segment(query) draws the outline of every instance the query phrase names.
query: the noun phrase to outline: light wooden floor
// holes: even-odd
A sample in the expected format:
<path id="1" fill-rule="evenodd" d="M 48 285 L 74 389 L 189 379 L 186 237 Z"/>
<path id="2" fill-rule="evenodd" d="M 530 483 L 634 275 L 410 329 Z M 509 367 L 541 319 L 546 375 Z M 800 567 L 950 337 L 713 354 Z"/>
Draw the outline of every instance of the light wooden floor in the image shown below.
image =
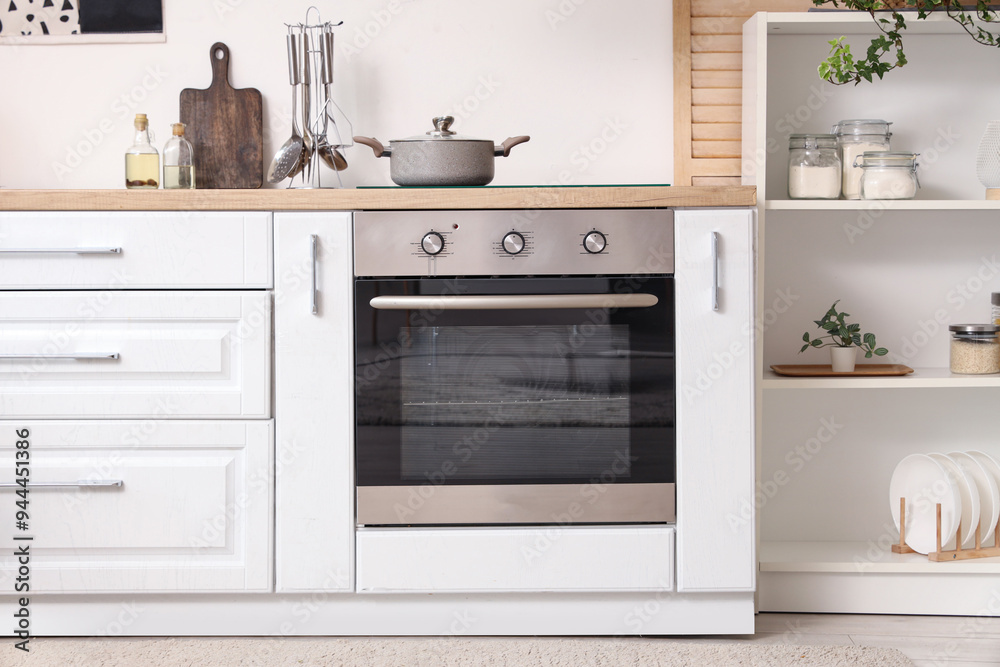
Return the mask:
<path id="1" fill-rule="evenodd" d="M 732 637 L 725 640 L 823 645 L 856 645 L 897 648 L 918 667 L 1000 667 L 1000 617 L 949 617 L 870 615 L 791 614 L 762 613 L 756 617 L 756 634 L 751 637 Z"/>

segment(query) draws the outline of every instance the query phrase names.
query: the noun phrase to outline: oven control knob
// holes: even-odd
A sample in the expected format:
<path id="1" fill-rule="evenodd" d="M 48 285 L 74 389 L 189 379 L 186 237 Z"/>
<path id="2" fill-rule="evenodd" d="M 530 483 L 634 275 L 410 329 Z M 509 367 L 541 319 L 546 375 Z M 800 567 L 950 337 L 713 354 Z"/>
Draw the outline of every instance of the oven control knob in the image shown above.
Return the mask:
<path id="1" fill-rule="evenodd" d="M 505 235 L 502 241 L 502 246 L 505 252 L 511 255 L 517 255 L 524 249 L 525 243 L 524 237 L 520 233 L 514 232 L 510 232 Z"/>
<path id="2" fill-rule="evenodd" d="M 607 243 L 604 234 L 598 231 L 592 231 L 585 236 L 583 243 L 584 248 L 588 253 L 597 254 L 605 250 Z"/>
<path id="3" fill-rule="evenodd" d="M 425 234 L 421 241 L 421 248 L 426 253 L 433 256 L 442 252 L 445 244 L 442 234 L 435 232 L 430 232 Z"/>

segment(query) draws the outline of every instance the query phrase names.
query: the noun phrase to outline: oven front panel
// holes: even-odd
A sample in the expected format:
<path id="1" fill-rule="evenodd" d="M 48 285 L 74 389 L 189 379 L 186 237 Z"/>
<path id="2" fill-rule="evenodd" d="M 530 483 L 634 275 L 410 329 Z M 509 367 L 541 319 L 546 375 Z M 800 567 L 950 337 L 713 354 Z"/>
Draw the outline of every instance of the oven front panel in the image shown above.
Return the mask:
<path id="1" fill-rule="evenodd" d="M 642 277 L 443 279 L 400 280 L 364 279 L 356 281 L 356 447 L 359 523 L 386 525 L 406 523 L 543 523 L 577 499 L 590 510 L 589 522 L 670 521 L 673 515 L 674 447 L 674 361 L 673 282 L 671 276 Z M 399 512 L 418 504 L 420 512 Z"/>

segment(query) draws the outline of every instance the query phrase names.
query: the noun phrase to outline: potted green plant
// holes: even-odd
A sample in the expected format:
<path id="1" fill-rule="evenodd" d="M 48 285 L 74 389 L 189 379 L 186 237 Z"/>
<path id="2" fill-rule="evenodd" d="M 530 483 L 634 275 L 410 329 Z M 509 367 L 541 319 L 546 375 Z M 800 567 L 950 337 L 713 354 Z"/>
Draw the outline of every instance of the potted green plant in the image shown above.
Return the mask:
<path id="1" fill-rule="evenodd" d="M 996 4 L 979 0 L 974 3 L 961 0 L 812 0 L 815 6 L 831 5 L 835 8 L 867 12 L 871 15 L 880 32 L 870 43 L 864 55 L 854 55 L 843 37 L 829 41 L 831 48 L 829 57 L 819 65 L 819 76 L 833 84 L 860 83 L 863 79 L 871 83 L 874 77 L 881 79 L 889 71 L 906 65 L 907 59 L 903 49 L 903 35 L 907 29 L 906 19 L 899 9 L 916 10 L 910 17 L 921 21 L 935 12 L 943 13 L 960 25 L 968 36 L 976 42 L 985 46 L 1000 47 L 1000 35 L 984 27 L 998 24 L 1000 17 L 995 10 Z"/>
<path id="2" fill-rule="evenodd" d="M 800 353 L 812 347 L 816 348 L 831 347 L 831 365 L 834 372 L 850 373 L 854 371 L 858 349 L 865 351 L 865 358 L 876 356 L 885 356 L 889 351 L 883 347 L 877 347 L 876 338 L 873 333 L 862 334 L 860 325 L 847 323 L 848 313 L 837 311 L 838 299 L 821 319 L 813 322 L 826 334 L 811 338 L 809 332 L 804 333 L 802 339 L 805 344 L 800 348 Z"/>

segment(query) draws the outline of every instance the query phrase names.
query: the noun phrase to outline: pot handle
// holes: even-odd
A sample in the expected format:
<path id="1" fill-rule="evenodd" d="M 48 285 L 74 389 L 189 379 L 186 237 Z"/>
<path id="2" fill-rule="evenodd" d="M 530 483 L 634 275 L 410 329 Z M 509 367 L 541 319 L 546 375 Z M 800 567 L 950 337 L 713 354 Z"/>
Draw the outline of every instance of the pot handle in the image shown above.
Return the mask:
<path id="1" fill-rule="evenodd" d="M 375 157 L 391 157 L 391 148 L 387 148 L 378 140 L 372 137 L 356 136 L 353 138 L 355 142 L 368 146 L 373 149 Z"/>
<path id="2" fill-rule="evenodd" d="M 505 157 L 509 156 L 510 150 L 515 146 L 519 144 L 524 143 L 530 140 L 530 137 L 525 135 L 514 137 L 510 137 L 503 141 L 501 145 L 495 147 L 495 156 L 501 156 Z"/>

